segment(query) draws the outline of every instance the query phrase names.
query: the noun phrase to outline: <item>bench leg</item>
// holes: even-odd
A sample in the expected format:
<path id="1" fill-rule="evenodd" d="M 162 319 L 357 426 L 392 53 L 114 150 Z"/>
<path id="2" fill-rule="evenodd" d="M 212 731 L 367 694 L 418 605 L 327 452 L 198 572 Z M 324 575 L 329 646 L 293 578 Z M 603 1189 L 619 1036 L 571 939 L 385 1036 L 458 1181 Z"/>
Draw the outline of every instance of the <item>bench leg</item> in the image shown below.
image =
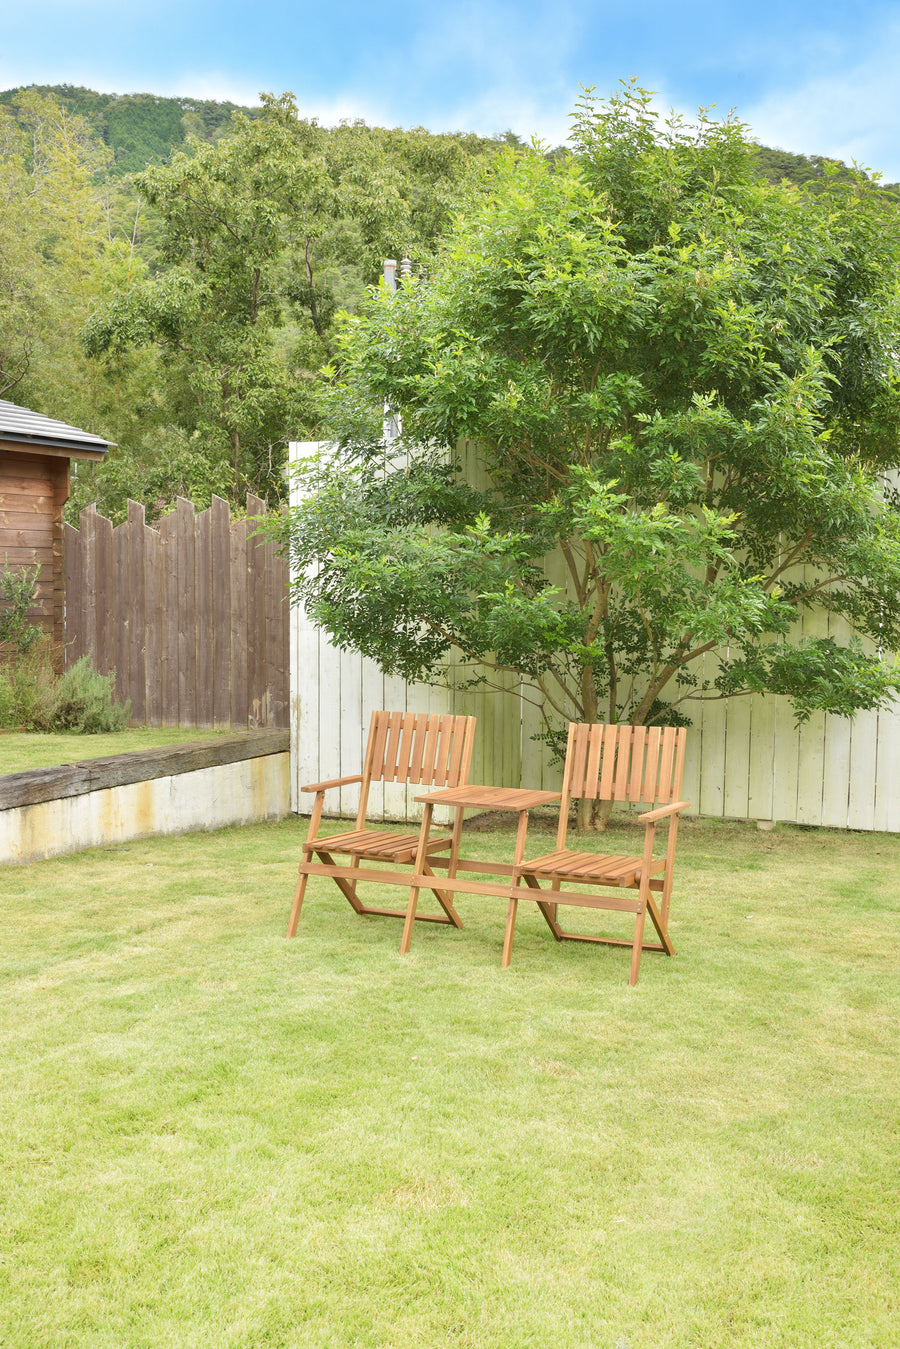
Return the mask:
<path id="1" fill-rule="evenodd" d="M 501 959 L 501 968 L 508 968 L 511 958 L 518 903 L 517 898 L 511 897 L 509 902 L 507 920 Z"/>
<path id="2" fill-rule="evenodd" d="M 309 878 L 307 874 L 301 873 L 299 877 L 287 932 L 286 937 L 291 939 L 295 936 L 303 902 L 306 886 Z"/>

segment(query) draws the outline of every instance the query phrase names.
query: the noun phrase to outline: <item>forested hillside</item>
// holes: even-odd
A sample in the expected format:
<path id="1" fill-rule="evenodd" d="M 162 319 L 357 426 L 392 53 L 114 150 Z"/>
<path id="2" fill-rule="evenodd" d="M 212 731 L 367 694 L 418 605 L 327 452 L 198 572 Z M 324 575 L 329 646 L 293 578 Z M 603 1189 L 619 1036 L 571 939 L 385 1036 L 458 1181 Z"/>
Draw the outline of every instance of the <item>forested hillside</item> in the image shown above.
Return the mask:
<path id="1" fill-rule="evenodd" d="M 69 85 L 29 86 L 29 92 L 53 99 L 69 113 L 82 116 L 111 152 L 110 171 L 118 176 L 139 172 L 150 166 L 166 162 L 173 150 L 183 149 L 189 138 L 212 142 L 231 131 L 236 112 L 252 118 L 260 109 L 209 100 L 164 97 L 152 94 L 107 94 Z M 843 175 L 850 173 L 846 165 L 817 154 L 802 154 L 760 145 L 756 152 L 756 171 L 773 183 L 787 181 L 799 185 L 823 180 L 830 165 Z M 0 91 L 0 105 L 15 110 L 20 90 Z M 510 146 L 523 148 L 523 140 L 507 131 L 497 137 Z"/>
<path id="2" fill-rule="evenodd" d="M 249 489 L 275 503 L 284 495 L 283 471 L 288 440 L 318 437 L 317 373 L 341 358 L 334 331 L 337 311 L 355 310 L 379 276 L 384 257 L 410 257 L 425 272 L 463 198 L 488 189 L 482 167 L 498 153 L 531 153 L 512 132 L 486 138 L 344 124 L 329 129 L 299 117 L 292 95 L 264 96 L 255 110 L 209 101 L 100 93 L 70 86 L 43 86 L 0 93 L 0 396 L 112 438 L 119 446 L 104 466 L 80 471 L 70 513 L 94 499 L 115 519 L 122 518 L 128 496 L 144 501 L 152 518 L 181 494 L 203 507 L 214 491 L 240 505 Z M 758 147 L 752 170 L 810 191 L 829 174 L 852 178 L 843 165 Z M 549 155 L 560 173 L 566 171 L 568 152 L 557 148 Z"/>
<path id="3" fill-rule="evenodd" d="M 214 141 L 231 130 L 236 111 L 252 116 L 254 111 L 231 103 L 185 98 L 170 98 L 149 94 L 105 94 L 84 88 L 65 85 L 30 86 L 28 91 L 44 98 L 51 98 L 70 114 L 81 116 L 111 152 L 110 171 L 118 176 L 143 170 L 149 166 L 165 162 L 173 150 L 183 148 L 189 136 L 204 141 Z M 20 90 L 6 90 L 0 94 L 0 104 L 15 113 Z"/>

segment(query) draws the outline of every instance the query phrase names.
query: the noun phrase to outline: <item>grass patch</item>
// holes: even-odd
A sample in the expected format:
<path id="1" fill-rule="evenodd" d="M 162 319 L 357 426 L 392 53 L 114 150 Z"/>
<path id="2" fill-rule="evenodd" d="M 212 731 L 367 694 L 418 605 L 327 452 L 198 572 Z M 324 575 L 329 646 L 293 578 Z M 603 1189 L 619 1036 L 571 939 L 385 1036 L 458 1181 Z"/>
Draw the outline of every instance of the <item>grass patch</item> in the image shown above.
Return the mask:
<path id="1" fill-rule="evenodd" d="M 44 733 L 0 730 L 0 775 L 8 774 L 163 746 L 234 734 L 233 730 L 224 731 L 178 727 L 156 728 L 138 727 L 116 732 L 93 735 L 80 733 Z"/>
<path id="2" fill-rule="evenodd" d="M 138 843 L 5 870 L 0 923 L 0 1137 L 0 1343 L 11 1346 L 294 1347 L 653 1349 L 745 1346 L 784 1349 L 896 1346 L 900 1279 L 897 1203 L 900 838 L 685 822 L 681 831 L 672 927 L 676 959 L 645 955 L 637 989 L 627 987 L 628 952 L 554 942 L 532 904 L 521 906 L 512 968 L 500 971 L 503 902 L 460 895 L 464 931 L 419 924 L 409 958 L 399 958 L 400 923 L 356 917 L 333 885 L 311 878 L 297 940 L 284 941 L 302 825 L 288 822 Z M 512 832 L 473 832 L 470 846 L 486 856 L 509 856 Z"/>

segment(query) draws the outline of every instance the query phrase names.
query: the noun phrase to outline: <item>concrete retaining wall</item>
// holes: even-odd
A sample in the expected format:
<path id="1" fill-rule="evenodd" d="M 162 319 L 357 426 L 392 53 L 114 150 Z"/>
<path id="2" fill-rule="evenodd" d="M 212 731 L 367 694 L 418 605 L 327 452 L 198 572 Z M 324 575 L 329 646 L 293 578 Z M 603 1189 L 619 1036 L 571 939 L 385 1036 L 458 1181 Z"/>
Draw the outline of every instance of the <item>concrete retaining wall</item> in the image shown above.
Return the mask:
<path id="1" fill-rule="evenodd" d="M 2 777 L 0 781 L 0 864 L 28 862 L 83 849 L 149 836 L 215 828 L 284 817 L 289 811 L 290 787 L 288 731 L 270 730 L 86 761 Z"/>

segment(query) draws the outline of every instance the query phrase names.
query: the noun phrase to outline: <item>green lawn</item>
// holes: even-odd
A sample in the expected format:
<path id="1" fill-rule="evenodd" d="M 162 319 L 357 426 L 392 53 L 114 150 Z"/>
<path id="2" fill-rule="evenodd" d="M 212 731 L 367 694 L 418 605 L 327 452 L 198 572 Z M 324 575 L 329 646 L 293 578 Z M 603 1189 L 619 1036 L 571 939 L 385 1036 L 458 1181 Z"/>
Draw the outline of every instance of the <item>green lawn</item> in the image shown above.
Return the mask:
<path id="1" fill-rule="evenodd" d="M 290 822 L 133 844 L 5 870 L 0 908 L 0 1345 L 15 1346 L 379 1348 L 586 1349 L 897 1347 L 900 1318 L 898 1079 L 900 838 L 688 822 L 682 829 L 672 924 L 676 958 L 645 955 L 637 988 L 627 987 L 627 951 L 554 942 L 532 905 L 522 905 L 511 969 L 500 971 L 503 902 L 459 896 L 465 931 L 419 924 L 410 957 L 399 958 L 400 923 L 356 917 L 334 887 L 313 879 L 295 942 L 284 941 L 301 826 Z M 470 846 L 508 856 L 512 834 L 473 833 Z"/>
<path id="2" fill-rule="evenodd" d="M 0 730 L 0 775 L 8 774 L 168 745 L 185 743 L 217 736 L 235 734 L 233 730 L 220 731 L 179 727 L 158 728 L 138 727 L 119 732 L 91 735 L 72 733 L 40 733 Z"/>

